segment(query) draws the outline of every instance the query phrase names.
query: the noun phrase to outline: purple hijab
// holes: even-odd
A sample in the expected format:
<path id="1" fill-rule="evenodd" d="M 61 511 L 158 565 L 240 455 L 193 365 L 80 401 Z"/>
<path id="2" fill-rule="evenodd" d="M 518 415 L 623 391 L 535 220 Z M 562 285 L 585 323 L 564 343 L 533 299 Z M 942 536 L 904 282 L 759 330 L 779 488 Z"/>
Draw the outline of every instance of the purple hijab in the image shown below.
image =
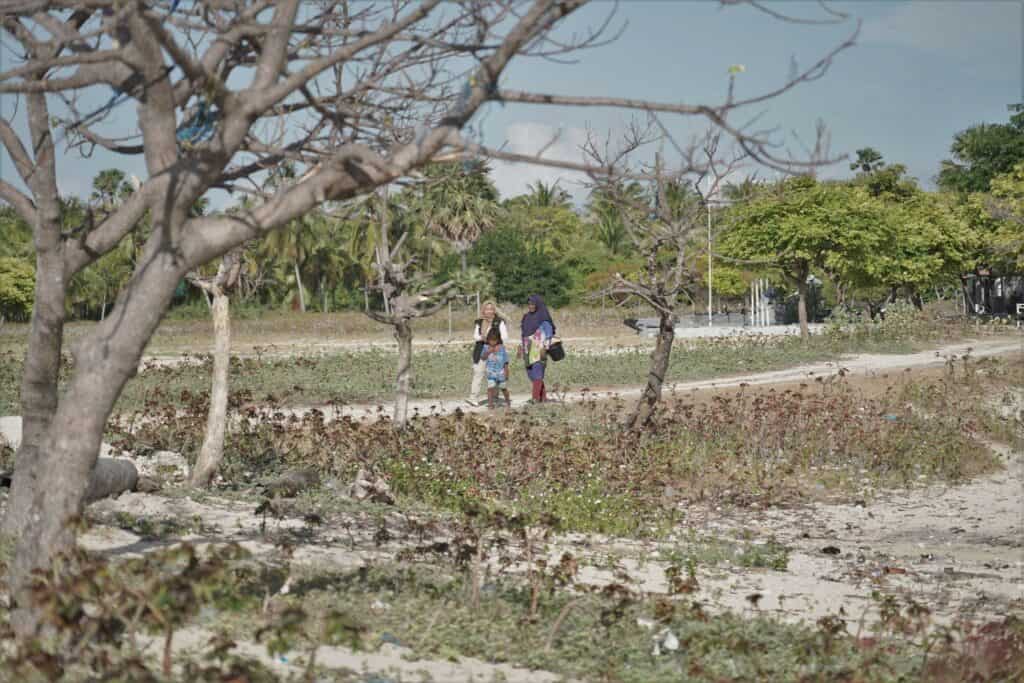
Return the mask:
<path id="1" fill-rule="evenodd" d="M 535 294 L 528 297 L 528 302 L 536 305 L 536 311 L 532 313 L 528 311 L 523 317 L 521 324 L 522 337 L 524 338 L 532 336 L 540 326 L 543 321 L 547 321 L 551 326 L 554 335 L 555 325 L 541 296 Z"/>

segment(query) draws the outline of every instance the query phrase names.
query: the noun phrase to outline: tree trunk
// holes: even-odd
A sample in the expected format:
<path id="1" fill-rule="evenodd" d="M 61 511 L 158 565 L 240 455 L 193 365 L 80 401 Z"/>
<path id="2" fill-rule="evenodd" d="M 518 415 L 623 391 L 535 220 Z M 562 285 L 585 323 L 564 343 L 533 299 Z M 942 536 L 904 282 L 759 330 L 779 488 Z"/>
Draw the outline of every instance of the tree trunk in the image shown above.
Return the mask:
<path id="1" fill-rule="evenodd" d="M 398 344 L 398 361 L 396 381 L 396 392 L 393 423 L 396 429 L 404 429 L 408 419 L 408 405 L 412 374 L 411 362 L 412 358 L 412 341 L 413 335 L 411 326 L 408 321 L 401 321 L 395 325 L 394 335 Z"/>
<path id="2" fill-rule="evenodd" d="M 661 399 L 663 385 L 669 367 L 671 351 L 674 340 L 674 329 L 675 317 L 661 312 L 660 317 L 659 332 L 654 350 L 651 357 L 647 383 L 634 411 L 629 417 L 624 425 L 626 429 L 639 429 L 649 424 L 656 405 Z"/>
<path id="3" fill-rule="evenodd" d="M 36 261 L 35 297 L 21 386 L 22 440 L 16 455 L 15 470 L 2 529 L 4 535 L 17 536 L 33 521 L 40 520 L 30 514 L 31 503 L 44 493 L 39 489 L 48 484 L 41 467 L 46 452 L 44 444 L 53 432 L 51 425 L 58 406 L 58 384 L 66 309 L 65 305 L 68 281 L 61 250 L 61 216 L 56 175 L 55 153 L 46 94 L 34 93 L 26 96 L 29 128 L 36 167 L 31 177 L 25 178 L 36 204 L 35 216 L 24 216 L 32 224 Z M 11 589 L 17 589 L 18 585 L 11 581 Z"/>
<path id="4" fill-rule="evenodd" d="M 213 297 L 214 350 L 212 383 L 205 436 L 200 452 L 190 478 L 190 484 L 195 487 L 207 487 L 216 473 L 222 459 L 227 417 L 230 350 L 230 325 L 229 296 L 218 288 L 214 288 Z"/>
<path id="5" fill-rule="evenodd" d="M 77 518 L 81 517 L 87 489 L 99 454 L 104 427 L 116 401 L 126 382 L 136 373 L 145 345 L 156 329 L 183 274 L 176 251 L 156 243 L 114 305 L 122 312 L 100 323 L 74 347 L 75 371 L 40 437 L 41 407 L 56 398 L 56 364 L 59 360 L 59 348 L 51 342 L 60 332 L 44 335 L 45 355 L 31 344 L 28 361 L 47 360 L 48 384 L 37 383 L 42 374 L 26 366 L 26 405 L 25 438 L 21 451 L 35 442 L 38 450 L 27 458 L 19 457 L 20 480 L 29 482 L 12 490 L 5 526 L 19 534 L 9 569 L 9 583 L 16 608 L 13 624 L 21 636 L 30 636 L 37 631 L 40 616 L 32 604 L 28 578 L 34 570 L 49 567 L 55 557 L 74 549 Z"/>
<path id="6" fill-rule="evenodd" d="M 321 276 L 319 285 L 321 294 L 322 302 L 322 313 L 328 313 L 327 292 L 325 286 L 325 279 Z"/>
<path id="7" fill-rule="evenodd" d="M 37 276 L 35 286 L 35 302 L 24 364 L 21 391 L 22 439 L 16 455 L 14 476 L 2 529 L 4 536 L 17 537 L 28 524 L 28 512 L 40 482 L 41 447 L 49 433 L 51 421 L 58 404 L 58 382 L 65 315 L 66 284 L 63 278 L 63 266 L 58 252 L 38 251 L 37 256 L 37 273 L 54 274 L 47 277 Z"/>
<path id="8" fill-rule="evenodd" d="M 806 339 L 810 337 L 808 322 L 807 303 L 808 287 L 807 278 L 803 276 L 798 278 L 796 284 L 798 292 L 798 317 L 800 328 L 800 334 L 802 338 Z"/>
<path id="9" fill-rule="evenodd" d="M 306 311 L 305 298 L 303 285 L 300 276 L 299 266 L 297 261 L 293 261 L 294 272 L 299 296 L 300 310 L 304 314 Z"/>

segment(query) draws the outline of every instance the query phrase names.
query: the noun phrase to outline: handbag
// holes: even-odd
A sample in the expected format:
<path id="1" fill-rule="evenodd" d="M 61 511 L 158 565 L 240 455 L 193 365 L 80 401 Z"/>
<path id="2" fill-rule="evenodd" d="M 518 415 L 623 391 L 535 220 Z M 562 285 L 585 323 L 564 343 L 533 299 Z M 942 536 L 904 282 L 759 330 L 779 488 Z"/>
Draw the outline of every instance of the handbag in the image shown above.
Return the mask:
<path id="1" fill-rule="evenodd" d="M 549 346 L 547 350 L 547 356 L 551 358 L 552 361 L 557 362 L 563 360 L 565 357 L 565 351 L 562 342 L 556 337 Z"/>
<path id="2" fill-rule="evenodd" d="M 475 342 L 472 354 L 473 363 L 476 364 L 480 362 L 481 357 L 483 349 L 486 344 L 482 341 Z"/>

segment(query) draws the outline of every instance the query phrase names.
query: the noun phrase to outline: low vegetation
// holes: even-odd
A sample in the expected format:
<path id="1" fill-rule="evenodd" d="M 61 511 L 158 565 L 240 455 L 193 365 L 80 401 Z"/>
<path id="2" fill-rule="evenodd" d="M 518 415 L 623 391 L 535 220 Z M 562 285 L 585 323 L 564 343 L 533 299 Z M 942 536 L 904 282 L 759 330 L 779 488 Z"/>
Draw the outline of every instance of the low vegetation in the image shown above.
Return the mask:
<path id="1" fill-rule="evenodd" d="M 668 537 L 688 509 L 708 505 L 742 508 L 868 498 L 885 488 L 960 481 L 1002 467 L 983 442 L 992 439 L 1024 446 L 1019 424 L 1004 408 L 1024 380 L 1020 359 L 949 359 L 944 370 L 927 379 L 892 378 L 884 388 L 863 386 L 842 377 L 781 389 L 753 389 L 672 397 L 659 407 L 650 430 L 626 440 L 618 426 L 624 404 L 596 401 L 481 417 L 458 415 L 417 418 L 400 434 L 383 421 L 324 420 L 320 412 L 289 418 L 273 404 L 247 408 L 232 428 L 219 495 L 252 505 L 265 519 L 282 513 L 283 502 L 264 500 L 260 483 L 295 467 L 314 470 L 319 482 L 295 501 L 309 528 L 276 534 L 265 521 L 260 533 L 280 551 L 258 557 L 227 543 L 199 553 L 185 543 L 122 562 L 78 554 L 36 585 L 52 623 L 51 640 L 17 647 L 4 637 L 0 665 L 23 680 L 86 680 L 131 672 L 132 680 L 275 681 L 289 671 L 295 680 L 365 681 L 361 674 L 329 665 L 334 646 L 374 651 L 387 643 L 416 658 L 474 657 L 586 680 L 798 680 L 851 681 L 1011 679 L 1024 668 L 1024 625 L 1015 619 L 936 631 L 925 605 L 878 596 L 879 623 L 854 632 L 836 618 L 801 627 L 758 616 L 756 595 L 747 614 L 709 614 L 688 597 L 697 587 L 696 567 L 730 566 L 785 572 L 789 549 L 770 539 L 673 536 L 656 555 L 670 590 L 666 595 L 643 594 L 617 560 L 553 550 L 553 532 L 588 531 L 623 537 Z M 391 510 L 414 511 L 436 521 L 411 526 L 403 550 L 351 570 L 292 563 L 293 549 L 353 510 L 334 482 L 350 482 L 357 470 L 384 477 L 398 505 L 361 503 L 372 518 L 384 518 Z M 142 457 L 151 450 L 169 448 L 193 454 L 202 435 L 206 407 L 197 395 L 172 410 L 153 388 L 143 422 L 124 414 L 107 438 Z M 103 521 L 160 542 L 191 533 L 214 539 L 222 533 L 199 519 L 168 521 L 120 513 Z M 615 579 L 599 587 L 578 581 L 580 568 L 597 561 Z M 176 638 L 197 638 L 208 646 L 186 652 L 175 646 Z M 396 531 L 381 523 L 373 542 L 385 545 Z M 265 656 L 235 647 L 254 640 Z"/>
<path id="2" fill-rule="evenodd" d="M 838 316 L 821 335 L 803 341 L 793 338 L 757 336 L 679 340 L 669 368 L 668 383 L 779 369 L 816 361 L 837 359 L 845 354 L 863 352 L 892 353 L 907 352 L 943 341 L 1001 332 L 1002 327 L 990 325 L 980 327 L 924 315 L 912 309 L 899 309 L 883 321 L 873 322 Z M 315 353 L 283 353 L 276 347 L 256 347 L 251 355 L 233 357 L 230 378 L 234 404 L 273 404 L 285 406 L 316 406 L 330 403 L 390 402 L 394 394 L 395 351 L 388 349 Z M 194 352 L 177 364 L 150 362 L 126 387 L 118 403 L 118 412 L 125 413 L 162 403 L 179 405 L 207 398 L 212 361 L 210 355 Z M 550 382 L 555 390 L 603 389 L 639 385 L 648 369 L 650 351 L 643 347 L 615 351 L 578 349 L 570 346 L 566 359 L 551 369 Z M 461 398 L 468 392 L 471 345 L 417 348 L 413 356 L 413 398 Z M 17 414 L 23 348 L 8 337 L 6 351 L 0 346 L 0 414 Z M 250 322 L 248 334 L 284 335 L 290 327 L 292 341 L 324 332 L 309 318 L 299 328 L 294 318 L 285 317 Z M 167 323 L 162 343 L 181 349 L 207 348 L 207 344 L 183 341 L 191 334 L 203 334 L 202 328 Z M 574 309 L 570 318 L 583 332 L 611 322 L 605 315 Z M 510 390 L 525 393 L 530 387 L 518 365 L 510 375 Z M 61 378 L 69 376 L 72 361 L 66 357 Z M 637 337 L 625 337 L 625 342 L 637 343 Z"/>
<path id="3" fill-rule="evenodd" d="M 1016 364 L 1003 361 L 949 361 L 946 377 L 930 382 L 905 381 L 875 396 L 840 378 L 814 381 L 786 390 L 748 388 L 731 394 L 674 398 L 661 407 L 650 430 L 631 436 L 619 429 L 621 404 L 595 401 L 480 417 L 460 414 L 415 418 L 404 432 L 393 431 L 387 421 L 327 420 L 319 410 L 295 417 L 272 404 L 244 409 L 228 439 L 222 473 L 226 487 L 243 489 L 291 468 L 313 468 L 321 479 L 351 481 L 360 468 L 385 477 L 397 494 L 408 502 L 458 512 L 468 503 L 536 517 L 553 516 L 567 529 L 649 537 L 673 525 L 681 504 L 775 505 L 814 500 L 862 499 L 881 489 L 939 481 L 957 483 L 1000 466 L 980 439 L 1011 439 L 1013 428 L 991 412 L 992 391 L 1024 381 Z M 165 449 L 194 453 L 203 435 L 205 404 L 199 397 L 174 409 L 157 389 L 142 411 L 147 420 L 124 414 L 109 436 L 117 446 L 140 453 Z"/>

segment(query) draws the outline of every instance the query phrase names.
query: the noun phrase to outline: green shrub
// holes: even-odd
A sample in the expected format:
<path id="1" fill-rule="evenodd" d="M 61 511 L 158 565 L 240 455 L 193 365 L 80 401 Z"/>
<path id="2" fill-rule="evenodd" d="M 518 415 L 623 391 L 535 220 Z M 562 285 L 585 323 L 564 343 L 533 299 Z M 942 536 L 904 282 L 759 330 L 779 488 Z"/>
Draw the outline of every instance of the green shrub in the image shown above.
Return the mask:
<path id="1" fill-rule="evenodd" d="M 572 279 L 568 269 L 549 255 L 531 246 L 520 232 L 515 230 L 494 230 L 484 234 L 474 245 L 467 255 L 468 264 L 493 274 L 494 290 L 497 299 L 504 302 L 524 303 L 530 294 L 541 293 L 549 306 L 557 307 L 567 305 Z M 446 261 L 442 270 L 452 274 L 458 266 L 458 258 L 451 258 Z"/>
<path id="2" fill-rule="evenodd" d="M 23 320 L 30 315 L 34 301 L 35 270 L 32 264 L 22 259 L 7 257 L 0 259 L 0 316 L 6 319 Z"/>

